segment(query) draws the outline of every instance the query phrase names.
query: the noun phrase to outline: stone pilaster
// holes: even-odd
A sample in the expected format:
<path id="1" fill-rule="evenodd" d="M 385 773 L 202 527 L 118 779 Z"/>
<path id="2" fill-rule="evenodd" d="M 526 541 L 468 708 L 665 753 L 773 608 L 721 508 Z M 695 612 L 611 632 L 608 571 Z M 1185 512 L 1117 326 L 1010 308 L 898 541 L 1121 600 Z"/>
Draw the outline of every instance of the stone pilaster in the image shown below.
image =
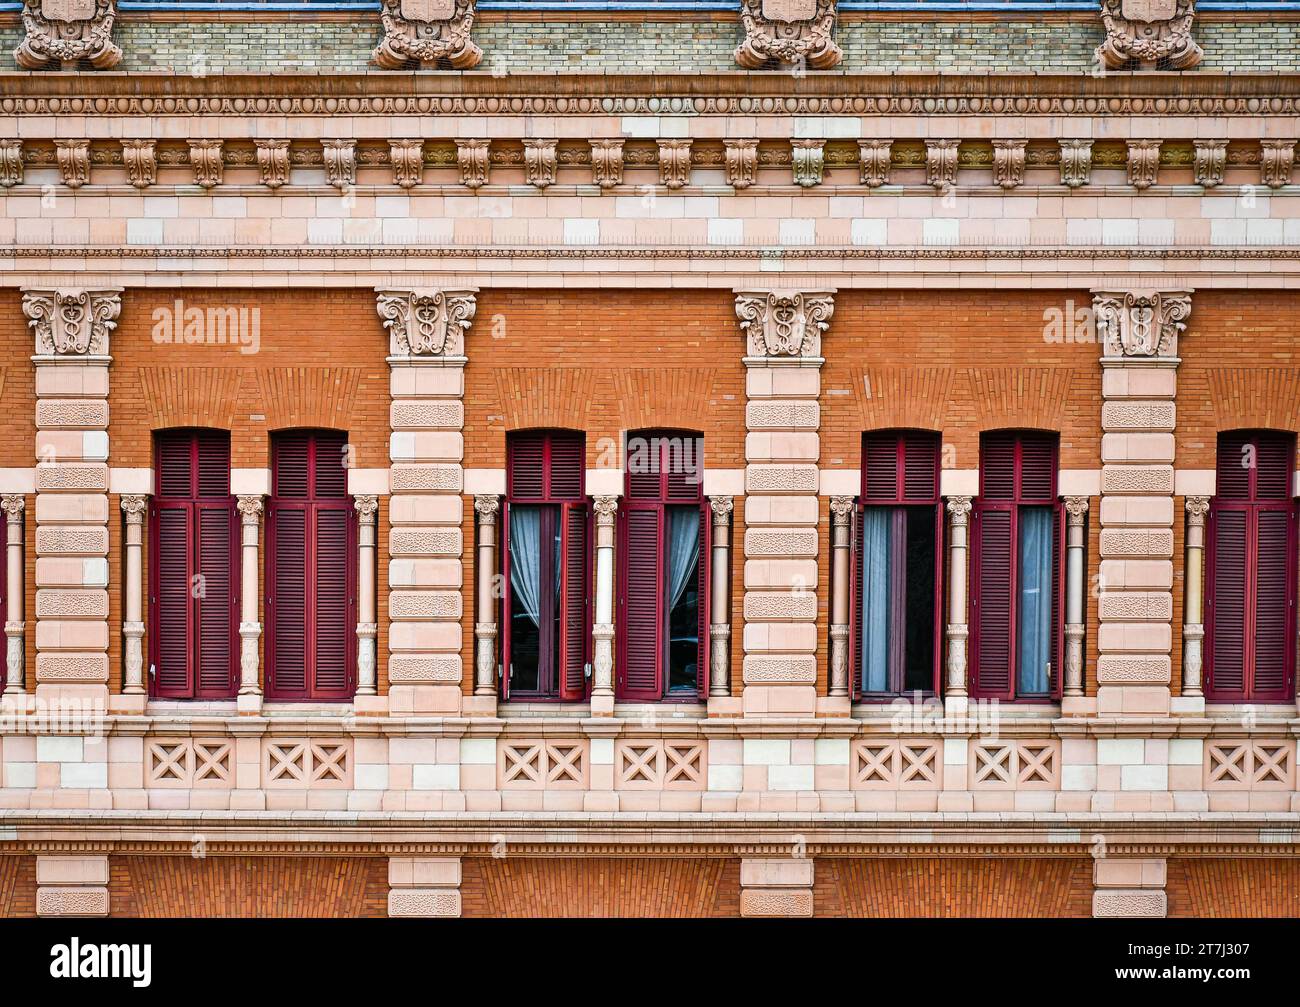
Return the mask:
<path id="1" fill-rule="evenodd" d="M 460 857 L 389 857 L 389 887 L 388 912 L 389 917 L 426 918 L 456 918 L 461 916 L 461 900 L 460 887 L 462 876 Z"/>
<path id="2" fill-rule="evenodd" d="M 1085 591 L 1086 583 L 1084 555 L 1086 526 L 1085 522 L 1089 504 L 1087 497 L 1072 496 L 1065 499 L 1065 510 L 1067 526 L 1066 549 L 1065 641 L 1063 695 L 1067 701 L 1083 696 L 1084 635 L 1085 631 Z"/>
<path id="3" fill-rule="evenodd" d="M 6 667 L 4 693 L 11 696 L 23 693 L 25 664 L 24 645 L 25 622 L 24 617 L 25 585 L 23 548 L 25 499 L 20 493 L 0 497 L 0 508 L 4 512 L 6 523 L 6 589 L 7 607 L 5 627 L 6 649 L 5 663 Z"/>
<path id="4" fill-rule="evenodd" d="M 109 911 L 109 861 L 107 855 L 51 856 L 37 856 L 37 902 L 36 909 L 38 917 L 106 917 Z"/>
<path id="5" fill-rule="evenodd" d="M 737 291 L 736 310 L 747 345 L 745 354 L 747 405 L 745 532 L 743 706 L 745 716 L 814 715 L 816 707 L 818 551 L 821 339 L 833 312 L 832 291 Z"/>
<path id="6" fill-rule="evenodd" d="M 465 336 L 476 311 L 474 290 L 377 290 L 377 309 L 390 338 L 391 438 L 389 609 L 389 710 L 395 714 L 458 714 L 461 707 L 462 521 Z"/>
<path id="7" fill-rule="evenodd" d="M 1166 876 L 1166 861 L 1162 858 L 1133 858 L 1108 857 L 1094 860 L 1093 918 L 1163 918 L 1167 915 Z"/>
<path id="8" fill-rule="evenodd" d="M 1178 338 L 1192 309 L 1189 290 L 1136 290 L 1128 291 L 1093 291 L 1097 338 L 1102 345 L 1102 496 L 1100 512 L 1100 576 L 1098 660 L 1098 712 L 1104 715 L 1138 716 L 1165 715 L 1170 709 L 1173 555 L 1174 427 Z"/>
<path id="9" fill-rule="evenodd" d="M 497 640 L 499 636 L 496 589 L 498 521 L 500 512 L 500 498 L 495 495 L 477 495 L 474 500 L 478 531 L 475 642 L 475 674 L 474 695 L 480 697 L 496 697 L 498 693 L 498 675 Z"/>
<path id="10" fill-rule="evenodd" d="M 969 629 L 968 602 L 968 554 L 969 520 L 973 505 L 971 496 L 948 496 L 946 505 L 949 527 L 948 545 L 949 555 L 948 617 L 946 627 L 947 655 L 945 673 L 945 701 L 954 700 L 964 704 L 968 695 L 968 643 Z"/>
<path id="11" fill-rule="evenodd" d="M 712 552 L 709 644 L 710 674 L 709 696 L 711 706 L 716 708 L 731 702 L 730 670 L 731 664 L 731 535 L 734 500 L 732 496 L 719 495 L 710 498 L 710 510 L 712 517 Z"/>
<path id="12" fill-rule="evenodd" d="M 850 632 L 850 607 L 852 564 L 851 560 L 852 520 L 855 507 L 852 497 L 832 497 L 831 504 L 832 536 L 831 589 L 832 605 L 829 632 L 829 696 L 847 698 L 850 694 L 850 656 L 849 652 Z"/>
<path id="13" fill-rule="evenodd" d="M 596 530 L 595 552 L 596 560 L 595 598 L 593 628 L 593 653 L 591 710 L 592 716 L 612 716 L 614 708 L 613 652 L 615 631 L 614 622 L 614 590 L 615 517 L 618 501 L 617 496 L 604 495 L 593 498 Z"/>
<path id="14" fill-rule="evenodd" d="M 741 889 L 740 908 L 742 917 L 812 917 L 813 911 L 814 860 L 807 858 L 746 858 L 741 863 Z"/>
<path id="15" fill-rule="evenodd" d="M 107 705 L 108 657 L 108 446 L 109 337 L 121 309 L 120 289 L 28 289 L 23 291 L 23 310 L 35 335 L 35 386 L 37 401 L 36 470 L 36 580 L 37 584 L 36 689 L 38 698 L 66 698 Z"/>
<path id="16" fill-rule="evenodd" d="M 241 607 L 239 631 L 241 641 L 240 666 L 240 686 L 237 702 L 240 712 L 254 713 L 260 711 L 262 702 L 262 691 L 259 674 L 259 644 L 262 628 L 259 613 L 259 530 L 264 508 L 262 495 L 242 495 L 237 498 L 241 529 Z"/>
<path id="17" fill-rule="evenodd" d="M 1209 509 L 1209 498 L 1205 496 L 1188 496 L 1185 502 L 1186 519 L 1184 584 L 1183 667 L 1181 695 L 1176 704 L 1179 712 L 1200 713 L 1204 712 L 1203 683 L 1203 647 L 1204 633 L 1203 610 L 1203 581 L 1206 520 Z"/>
<path id="18" fill-rule="evenodd" d="M 363 494 L 354 497 L 354 505 L 358 515 L 358 569 L 357 696 L 375 696 L 377 692 L 376 643 L 377 631 L 376 600 L 376 546 L 378 499 L 376 495 Z"/>
<path id="19" fill-rule="evenodd" d="M 142 562 L 144 521 L 148 508 L 148 496 L 134 494 L 122 496 L 120 503 L 125 519 L 123 606 L 123 694 L 142 696 L 146 693 L 142 640 L 145 630 L 143 611 L 144 579 Z"/>

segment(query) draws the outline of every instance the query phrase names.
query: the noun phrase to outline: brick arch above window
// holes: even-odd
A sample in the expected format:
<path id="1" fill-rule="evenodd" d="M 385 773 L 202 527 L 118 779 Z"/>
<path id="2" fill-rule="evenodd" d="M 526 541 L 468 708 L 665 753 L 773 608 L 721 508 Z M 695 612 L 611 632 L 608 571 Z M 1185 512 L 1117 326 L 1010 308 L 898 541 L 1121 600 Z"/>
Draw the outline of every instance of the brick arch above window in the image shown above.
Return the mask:
<path id="1" fill-rule="evenodd" d="M 1213 411 L 1213 429 L 1216 434 L 1241 429 L 1286 429 L 1294 427 L 1300 414 L 1300 376 L 1294 368 L 1225 368 L 1203 369 L 1190 379 L 1197 382 L 1204 381 L 1204 395 L 1201 401 L 1207 402 Z M 1180 374 L 1180 386 L 1187 380 Z"/>
<path id="2" fill-rule="evenodd" d="M 961 370 L 954 385 L 948 416 L 949 426 L 970 424 L 969 418 L 962 424 L 960 415 L 967 412 L 976 417 L 976 425 L 983 431 L 1014 428 L 1055 430 L 1065 427 L 1065 408 L 1070 399 L 1076 371 L 1071 367 L 1001 367 L 997 368 L 966 368 Z"/>

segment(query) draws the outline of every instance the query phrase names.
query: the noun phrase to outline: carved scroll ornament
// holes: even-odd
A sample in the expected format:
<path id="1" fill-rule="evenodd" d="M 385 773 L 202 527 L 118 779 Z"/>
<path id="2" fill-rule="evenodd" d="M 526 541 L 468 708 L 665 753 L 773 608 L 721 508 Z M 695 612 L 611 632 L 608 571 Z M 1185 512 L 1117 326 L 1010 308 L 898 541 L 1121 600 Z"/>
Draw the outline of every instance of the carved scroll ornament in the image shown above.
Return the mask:
<path id="1" fill-rule="evenodd" d="M 20 68 L 31 70 L 41 69 L 53 63 L 70 64 L 87 61 L 97 69 L 111 69 L 122 60 L 123 52 L 112 40 L 111 35 L 116 13 L 116 0 L 24 0 L 22 14 L 25 37 L 13 54 Z"/>
<path id="2" fill-rule="evenodd" d="M 385 328 L 391 332 L 391 353 L 401 356 L 434 357 L 460 357 L 464 355 L 464 334 L 474 318 L 476 303 L 474 292 L 465 290 L 379 290 L 377 294 L 377 310 Z"/>
<path id="3" fill-rule="evenodd" d="M 1195 0 L 1101 0 L 1100 11 L 1107 39 L 1097 48 L 1097 58 L 1106 69 L 1121 69 L 1135 62 L 1146 68 L 1181 70 L 1193 68 L 1201 62 L 1203 51 L 1191 36 L 1195 14 Z"/>
<path id="4" fill-rule="evenodd" d="M 41 355 L 107 355 L 110 334 L 121 311 L 121 290 L 53 289 L 28 289 L 23 291 L 22 309 L 36 337 L 36 354 Z"/>
<path id="5" fill-rule="evenodd" d="M 774 60 L 789 65 L 804 63 L 814 69 L 829 69 L 838 65 L 842 58 L 842 51 L 834 40 L 837 11 L 837 0 L 741 0 L 741 20 L 746 36 L 735 52 L 736 63 L 744 69 L 759 69 Z"/>
<path id="6" fill-rule="evenodd" d="M 820 337 L 828 328 L 834 308 L 832 296 L 829 292 L 804 292 L 772 291 L 771 292 L 737 293 L 736 310 L 741 329 L 747 336 L 747 355 L 751 357 L 818 357 L 820 353 Z"/>
<path id="7" fill-rule="evenodd" d="M 414 62 L 430 67 L 442 60 L 458 70 L 471 69 L 481 63 L 482 49 L 471 40 L 470 35 L 476 12 L 476 0 L 381 0 L 381 19 L 384 35 L 373 54 L 374 63 L 384 69 L 404 69 Z"/>
<path id="8" fill-rule="evenodd" d="M 1191 311 L 1191 292 L 1186 290 L 1166 291 L 1146 290 L 1142 291 L 1114 292 L 1094 291 L 1093 301 L 1098 341 L 1103 343 L 1105 357 L 1176 357 L 1178 336 L 1184 330 Z"/>

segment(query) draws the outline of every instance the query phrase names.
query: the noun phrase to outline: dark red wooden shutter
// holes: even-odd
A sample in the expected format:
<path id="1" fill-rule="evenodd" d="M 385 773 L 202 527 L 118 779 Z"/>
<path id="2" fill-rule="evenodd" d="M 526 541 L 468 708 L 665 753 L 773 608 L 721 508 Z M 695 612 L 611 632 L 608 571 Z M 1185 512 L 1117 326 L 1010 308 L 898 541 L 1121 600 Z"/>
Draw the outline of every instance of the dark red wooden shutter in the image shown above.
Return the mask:
<path id="1" fill-rule="evenodd" d="M 1227 500 L 1246 500 L 1250 498 L 1250 478 L 1253 446 L 1247 433 L 1226 433 L 1219 436 L 1216 459 L 1216 497 Z"/>
<path id="2" fill-rule="evenodd" d="M 193 496 L 193 438 L 187 434 L 167 433 L 158 435 L 156 453 L 158 496 L 165 498 L 189 498 Z"/>
<path id="3" fill-rule="evenodd" d="M 565 500 L 580 499 L 583 495 L 584 469 L 584 435 L 567 432 L 556 432 L 550 435 L 550 475 L 549 498 L 555 500 Z"/>
<path id="4" fill-rule="evenodd" d="M 1056 448 L 1056 437 L 1052 435 L 1027 433 L 1019 435 L 1020 449 L 1020 487 L 1018 496 L 1021 501 L 1043 502 L 1055 500 Z"/>
<path id="5" fill-rule="evenodd" d="M 275 435 L 273 458 L 274 479 L 273 495 L 283 499 L 307 499 L 310 494 L 310 436 L 308 432 L 290 431 Z"/>
<path id="6" fill-rule="evenodd" d="M 508 493 L 512 499 L 529 500 L 542 499 L 545 495 L 544 460 L 545 434 L 538 432 L 523 432 L 510 435 L 508 443 Z"/>
<path id="7" fill-rule="evenodd" d="M 939 435 L 917 431 L 903 435 L 903 499 L 908 502 L 919 503 L 932 503 L 938 499 L 939 455 Z"/>
<path id="8" fill-rule="evenodd" d="M 272 685 L 267 691 L 278 698 L 304 698 L 307 687 L 307 511 L 300 507 L 272 507 L 268 511 L 269 545 L 274 568 L 272 572 L 272 616 L 270 661 Z"/>
<path id="9" fill-rule="evenodd" d="M 224 498 L 230 495 L 230 439 L 227 433 L 219 431 L 201 431 L 197 437 L 196 454 L 197 466 L 195 492 L 197 496 L 204 498 Z"/>
<path id="10" fill-rule="evenodd" d="M 985 509 L 974 514 L 976 557 L 976 574 L 974 586 L 975 629 L 974 654 L 971 694 L 983 698 L 1014 699 L 1012 658 L 1013 614 L 1013 513 L 1006 509 Z"/>
<path id="11" fill-rule="evenodd" d="M 586 663 L 588 632 L 587 605 L 587 516 L 584 508 L 576 505 L 563 507 L 564 520 L 561 613 L 561 652 L 560 691 L 563 699 L 580 700 L 586 696 Z"/>
<path id="12" fill-rule="evenodd" d="M 235 690 L 233 641 L 237 633 L 233 618 L 235 593 L 234 580 L 237 576 L 235 563 L 233 510 L 226 505 L 197 507 L 197 553 L 201 590 L 195 592 L 197 642 L 198 694 L 210 697 L 229 695 Z"/>
<path id="13" fill-rule="evenodd" d="M 1258 501 L 1285 501 L 1291 498 L 1292 457 L 1294 450 L 1294 440 L 1291 435 L 1265 432 L 1256 436 L 1256 474 L 1254 499 Z"/>
<path id="14" fill-rule="evenodd" d="M 865 495 L 872 500 L 893 501 L 898 498 L 899 484 L 898 436 L 893 433 L 873 433 L 867 435 L 865 449 Z"/>
<path id="15" fill-rule="evenodd" d="M 665 444 L 664 457 L 667 468 L 666 479 L 666 499 L 676 502 L 694 502 L 701 499 L 703 466 L 702 439 L 689 433 L 672 434 Z"/>
<path id="16" fill-rule="evenodd" d="M 1290 554 L 1292 514 L 1287 509 L 1260 509 L 1257 514 L 1258 521 L 1254 568 L 1254 621 L 1252 698 L 1286 700 L 1288 695 L 1290 656 L 1295 648 L 1295 640 L 1291 630 L 1292 565 Z"/>
<path id="17" fill-rule="evenodd" d="M 1219 510 L 1211 514 L 1210 601 L 1210 628 L 1211 632 L 1210 679 L 1212 698 L 1219 699 L 1243 698 L 1245 691 L 1245 650 L 1247 537 L 1246 533 L 1247 515 L 1244 510 Z"/>
<path id="18" fill-rule="evenodd" d="M 981 498 L 989 500 L 1010 500 L 1015 498 L 1015 434 L 1000 432 L 982 436 L 980 445 Z"/>
<path id="19" fill-rule="evenodd" d="M 341 508 L 320 509 L 315 512 L 313 637 L 314 641 L 313 694 L 315 698 L 348 698 L 350 694 L 348 673 L 350 644 L 355 632 L 349 624 L 349 602 L 350 514 Z"/>
<path id="20" fill-rule="evenodd" d="M 153 525 L 153 617 L 154 691 L 157 696 L 169 698 L 190 698 L 193 694 L 190 666 L 191 640 L 191 509 L 183 503 L 155 506 Z"/>
<path id="21" fill-rule="evenodd" d="M 663 543 L 663 512 L 656 508 L 627 510 L 625 519 L 624 576 L 624 656 L 619 677 L 622 683 L 621 699 L 652 701 L 661 698 L 663 690 L 662 675 L 663 653 L 662 643 L 665 614 L 662 607 L 664 594 Z"/>
<path id="22" fill-rule="evenodd" d="M 347 436 L 340 432 L 322 432 L 314 435 L 313 440 L 314 456 L 313 463 L 313 497 L 317 499 L 344 499 L 347 495 L 346 474 Z"/>

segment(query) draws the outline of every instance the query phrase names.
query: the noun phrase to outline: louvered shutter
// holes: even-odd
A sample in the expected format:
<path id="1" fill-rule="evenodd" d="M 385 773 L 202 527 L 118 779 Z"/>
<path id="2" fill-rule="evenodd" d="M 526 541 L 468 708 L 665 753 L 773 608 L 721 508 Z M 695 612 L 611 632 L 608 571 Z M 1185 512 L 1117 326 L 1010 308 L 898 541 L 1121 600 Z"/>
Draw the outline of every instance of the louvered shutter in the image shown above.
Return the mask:
<path id="1" fill-rule="evenodd" d="M 980 443 L 981 498 L 988 500 L 1010 500 L 1015 498 L 1015 435 L 1006 433 L 984 434 Z"/>
<path id="2" fill-rule="evenodd" d="M 277 698 L 305 698 L 308 684 L 307 671 L 307 510 L 300 506 L 276 506 L 274 502 L 268 510 L 268 545 L 273 564 L 270 599 L 272 604 L 271 651 L 270 658 L 271 684 L 267 691 Z"/>
<path id="3" fill-rule="evenodd" d="M 1020 478 L 1019 499 L 1023 502 L 1055 501 L 1056 437 L 1048 435 L 1026 433 L 1019 436 L 1020 452 L 1019 474 Z"/>
<path id="4" fill-rule="evenodd" d="M 197 557 L 201 588 L 195 593 L 197 643 L 198 695 L 211 698 L 231 695 L 235 687 L 233 639 L 236 631 L 233 625 L 235 564 L 233 547 L 235 532 L 232 509 L 226 505 L 200 506 L 196 507 L 197 521 Z"/>
<path id="5" fill-rule="evenodd" d="M 665 614 L 663 610 L 664 576 L 663 512 L 657 508 L 629 509 L 625 516 L 623 643 L 624 657 L 619 677 L 622 685 L 621 699 L 651 701 L 661 698 L 663 690 L 662 673 Z"/>
<path id="6" fill-rule="evenodd" d="M 1245 645 L 1247 540 L 1246 535 L 1247 516 L 1245 511 L 1221 509 L 1210 515 L 1210 539 L 1211 547 L 1209 579 L 1212 590 L 1209 601 L 1211 637 L 1210 662 L 1210 691 L 1214 699 L 1240 699 L 1245 695 Z"/>
<path id="7" fill-rule="evenodd" d="M 1292 456 L 1294 451 L 1294 439 L 1289 435 L 1262 433 L 1256 437 L 1256 481 L 1254 499 L 1258 501 L 1284 501 L 1291 497 Z"/>
<path id="8" fill-rule="evenodd" d="M 310 434 L 306 432 L 291 431 L 275 435 L 273 458 L 274 478 L 273 495 L 282 499 L 307 499 L 310 495 Z"/>
<path id="9" fill-rule="evenodd" d="M 193 497 L 193 441 L 189 435 L 168 433 L 158 435 L 156 453 L 158 497 L 176 499 Z"/>
<path id="10" fill-rule="evenodd" d="M 976 553 L 976 572 L 973 602 L 975 610 L 975 630 L 972 695 L 981 698 L 1013 699 L 1013 569 L 1013 515 L 1009 509 L 984 509 L 974 515 Z"/>
<path id="11" fill-rule="evenodd" d="M 1219 435 L 1216 458 L 1216 497 L 1227 500 L 1246 500 L 1250 498 L 1250 485 L 1251 459 L 1249 454 L 1253 449 L 1249 436 L 1240 432 Z"/>
<path id="12" fill-rule="evenodd" d="M 349 558 L 351 553 L 350 530 L 350 514 L 345 509 L 320 507 L 315 513 L 314 569 L 312 575 L 314 595 L 313 626 L 313 699 L 345 699 L 351 696 L 348 669 L 353 630 L 350 625 Z"/>
<path id="13" fill-rule="evenodd" d="M 931 503 L 938 498 L 938 483 L 939 439 L 937 435 L 921 432 L 904 434 L 903 469 L 903 500 L 912 503 Z"/>
<path id="14" fill-rule="evenodd" d="M 585 697 L 586 687 L 585 671 L 588 633 L 587 606 L 587 517 L 584 507 L 571 505 L 563 508 L 564 521 L 561 611 L 561 665 L 559 676 L 561 697 L 579 701 Z"/>
<path id="15" fill-rule="evenodd" d="M 1253 647 L 1254 667 L 1252 699 L 1288 700 L 1291 658 L 1295 643 L 1292 627 L 1291 585 L 1293 581 L 1291 552 L 1293 513 L 1288 509 L 1262 509 L 1257 512 L 1256 546 L 1254 560 L 1254 634 Z"/>
<path id="16" fill-rule="evenodd" d="M 151 646 L 155 676 L 153 684 L 156 696 L 168 698 L 189 698 L 194 694 L 190 671 L 192 608 L 190 598 L 192 541 L 190 509 L 185 503 L 155 505 L 152 520 L 152 558 L 153 588 L 151 595 L 153 614 L 153 628 Z"/>
<path id="17" fill-rule="evenodd" d="M 543 498 L 545 494 L 544 460 L 545 437 L 542 433 L 525 432 L 511 435 L 509 439 L 508 464 L 509 487 L 508 492 L 511 498 L 522 500 L 534 500 Z"/>
<path id="18" fill-rule="evenodd" d="M 707 699 L 710 684 L 711 608 L 712 527 L 710 506 L 706 501 L 700 507 L 700 552 L 697 568 L 697 610 L 698 628 L 697 665 L 697 690 L 701 699 Z"/>
<path id="19" fill-rule="evenodd" d="M 899 493 L 898 468 L 898 438 L 896 434 L 869 434 L 866 439 L 865 454 L 865 494 L 871 500 L 883 502 L 897 500 Z"/>
<path id="20" fill-rule="evenodd" d="M 584 468 L 584 440 L 582 435 L 566 432 L 557 432 L 550 435 L 549 498 L 553 500 L 570 500 L 579 499 L 583 496 Z"/>

